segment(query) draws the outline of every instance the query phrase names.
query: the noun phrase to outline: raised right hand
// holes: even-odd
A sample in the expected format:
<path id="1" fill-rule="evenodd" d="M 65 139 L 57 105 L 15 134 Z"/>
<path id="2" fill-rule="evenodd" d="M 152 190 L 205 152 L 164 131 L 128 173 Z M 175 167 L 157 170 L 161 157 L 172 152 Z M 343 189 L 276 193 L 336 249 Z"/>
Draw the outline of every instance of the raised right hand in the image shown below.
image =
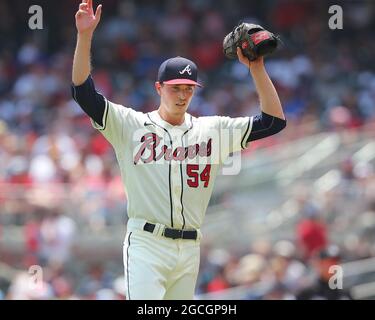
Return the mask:
<path id="1" fill-rule="evenodd" d="M 93 33 L 98 24 L 100 20 L 101 15 L 102 5 L 99 5 L 96 10 L 95 15 L 93 9 L 92 0 L 82 0 L 82 2 L 79 6 L 79 10 L 77 12 L 75 16 L 76 23 L 76 27 L 79 34 L 84 34 L 89 33 L 87 34 Z"/>

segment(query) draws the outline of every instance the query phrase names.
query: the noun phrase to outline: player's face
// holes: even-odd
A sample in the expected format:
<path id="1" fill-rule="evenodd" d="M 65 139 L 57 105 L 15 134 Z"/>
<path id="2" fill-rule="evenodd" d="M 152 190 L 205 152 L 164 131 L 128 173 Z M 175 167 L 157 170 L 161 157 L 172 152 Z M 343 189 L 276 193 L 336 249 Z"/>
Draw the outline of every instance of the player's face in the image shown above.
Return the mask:
<path id="1" fill-rule="evenodd" d="M 195 91 L 195 86 L 193 85 L 178 84 L 178 85 L 161 84 L 157 84 L 156 88 L 161 98 L 161 104 L 166 108 L 169 113 L 174 114 L 182 114 L 186 112 L 193 96 Z"/>

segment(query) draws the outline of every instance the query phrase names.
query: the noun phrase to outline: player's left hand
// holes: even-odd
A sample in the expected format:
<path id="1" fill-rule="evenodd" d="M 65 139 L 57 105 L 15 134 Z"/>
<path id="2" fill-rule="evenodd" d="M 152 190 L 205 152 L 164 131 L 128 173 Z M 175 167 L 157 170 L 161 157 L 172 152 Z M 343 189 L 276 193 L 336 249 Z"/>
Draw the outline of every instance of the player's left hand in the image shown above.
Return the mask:
<path id="1" fill-rule="evenodd" d="M 250 68 L 263 65 L 264 63 L 263 56 L 259 56 L 256 60 L 252 61 L 251 61 L 245 56 L 244 56 L 240 47 L 237 47 L 237 55 L 240 62 L 249 68 Z"/>

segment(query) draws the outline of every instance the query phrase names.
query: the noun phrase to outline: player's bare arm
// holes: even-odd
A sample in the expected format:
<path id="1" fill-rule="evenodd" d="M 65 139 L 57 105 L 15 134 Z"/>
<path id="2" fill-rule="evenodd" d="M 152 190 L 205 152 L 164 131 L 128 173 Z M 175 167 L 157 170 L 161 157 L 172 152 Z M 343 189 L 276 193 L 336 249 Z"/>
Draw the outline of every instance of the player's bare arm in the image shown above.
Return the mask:
<path id="1" fill-rule="evenodd" d="M 100 20 L 102 7 L 100 4 L 97 8 L 94 15 L 92 0 L 83 0 L 75 16 L 77 32 L 77 42 L 73 60 L 72 77 L 72 95 L 74 99 L 80 106 L 87 115 L 100 125 L 102 125 L 102 121 L 105 110 L 105 100 L 103 96 L 96 91 L 94 82 L 90 75 L 91 70 L 90 55 L 91 45 L 93 34 Z"/>
<path id="2" fill-rule="evenodd" d="M 275 88 L 265 69 L 263 57 L 260 57 L 253 61 L 251 61 L 246 57 L 243 54 L 240 48 L 237 48 L 237 53 L 239 61 L 247 67 L 248 67 L 250 71 L 252 76 L 259 96 L 261 108 L 262 111 L 267 114 L 281 119 L 285 119 L 285 117 L 279 97 Z"/>
<path id="3" fill-rule="evenodd" d="M 253 117 L 253 123 L 251 132 L 247 140 L 248 142 L 264 138 L 277 133 L 284 129 L 286 125 L 286 120 L 283 111 L 281 103 L 275 88 L 265 69 L 263 56 L 261 56 L 256 59 L 251 61 L 245 56 L 240 48 L 237 48 L 237 54 L 239 61 L 249 69 L 254 81 L 260 101 L 260 106 L 262 113 Z"/>
<path id="4" fill-rule="evenodd" d="M 76 49 L 74 54 L 72 76 L 72 80 L 73 84 L 77 86 L 82 84 L 88 77 L 91 71 L 90 56 L 91 45 L 93 34 L 100 20 L 102 9 L 102 5 L 100 5 L 96 8 L 95 15 L 93 8 L 92 0 L 83 0 L 75 16 L 75 19 L 77 31 L 77 40 Z"/>

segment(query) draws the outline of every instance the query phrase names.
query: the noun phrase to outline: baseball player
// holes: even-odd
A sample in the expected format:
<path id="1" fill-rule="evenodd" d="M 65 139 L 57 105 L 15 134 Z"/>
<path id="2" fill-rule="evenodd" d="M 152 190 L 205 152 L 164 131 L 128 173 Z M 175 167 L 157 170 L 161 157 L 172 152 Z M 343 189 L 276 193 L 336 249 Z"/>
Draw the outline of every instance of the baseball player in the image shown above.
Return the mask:
<path id="1" fill-rule="evenodd" d="M 252 62 L 243 56 L 241 50 L 237 50 L 239 61 L 249 68 L 260 98 L 261 112 L 258 116 L 233 118 L 218 116 L 196 118 L 186 112 L 198 86 L 198 70 L 195 63 L 183 57 L 170 58 L 161 64 L 154 87 L 160 98 L 160 103 L 153 112 L 143 113 L 110 101 L 96 91 L 93 80 L 90 75 L 90 50 L 93 33 L 100 20 L 102 5 L 98 6 L 94 14 L 92 0 L 83 0 L 76 15 L 77 41 L 72 70 L 72 94 L 74 99 L 91 119 L 93 125 L 113 146 L 121 172 L 123 183 L 128 195 L 128 222 L 123 251 L 127 299 L 193 299 L 199 266 L 201 234 L 200 230 L 218 170 L 230 153 L 246 148 L 249 142 L 277 133 L 287 125 L 276 90 L 266 72 L 262 57 Z"/>

